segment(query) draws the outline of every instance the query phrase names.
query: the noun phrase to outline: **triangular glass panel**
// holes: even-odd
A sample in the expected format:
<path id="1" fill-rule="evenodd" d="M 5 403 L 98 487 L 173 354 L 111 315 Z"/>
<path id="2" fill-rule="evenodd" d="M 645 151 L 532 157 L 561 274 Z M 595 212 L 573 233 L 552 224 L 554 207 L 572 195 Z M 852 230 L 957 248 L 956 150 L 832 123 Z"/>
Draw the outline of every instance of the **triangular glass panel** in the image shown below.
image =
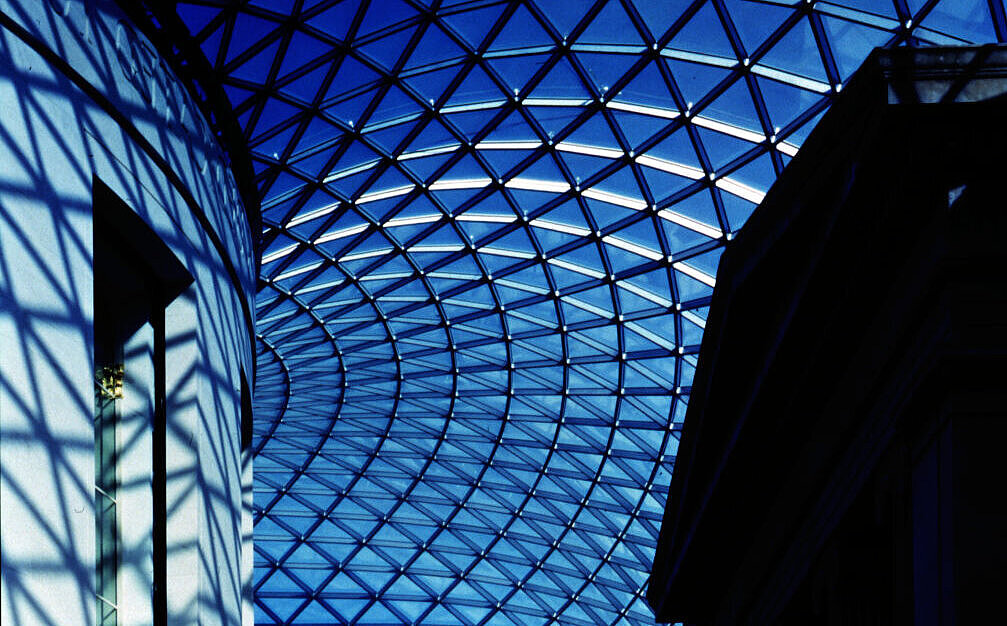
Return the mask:
<path id="1" fill-rule="evenodd" d="M 628 70 L 637 63 L 638 59 L 637 55 L 625 54 L 598 53 L 586 52 L 579 52 L 575 55 L 599 94 L 607 94 L 617 82 L 621 82 Z"/>
<path id="2" fill-rule="evenodd" d="M 618 0 L 609 0 L 588 27 L 577 39 L 578 44 L 616 44 L 639 45 L 643 43 L 635 25 Z"/>
<path id="3" fill-rule="evenodd" d="M 534 16 L 522 3 L 511 15 L 506 24 L 494 39 L 489 49 L 496 50 L 521 48 L 551 43 L 551 39 Z"/>
<path id="4" fill-rule="evenodd" d="M 667 58 L 662 60 L 671 73 L 686 102 L 686 106 L 690 107 L 704 98 L 712 90 L 730 76 L 730 70 L 721 67 L 688 61 L 679 60 L 672 58 Z"/>
<path id="5" fill-rule="evenodd" d="M 535 99 L 590 99 L 592 95 L 585 85 L 579 74 L 567 58 L 561 57 L 555 62 L 546 75 L 538 84 L 531 93 L 531 97 Z"/>
<path id="6" fill-rule="evenodd" d="M 801 19 L 759 60 L 759 64 L 786 71 L 801 77 L 808 78 L 828 85 L 828 78 L 814 32 L 808 19 Z"/>
<path id="7" fill-rule="evenodd" d="M 385 37 L 380 38 L 368 43 L 360 45 L 359 49 L 386 69 L 392 69 L 399 61 L 400 57 L 408 47 L 408 43 L 415 31 L 415 27 L 411 26 L 394 32 Z M 374 3 L 372 11 L 381 12 L 380 3 Z"/>
<path id="8" fill-rule="evenodd" d="M 221 8 L 185 3 L 177 3 L 176 10 L 179 16 L 185 24 L 191 34 L 197 35 L 216 17 L 222 13 Z"/>
<path id="9" fill-rule="evenodd" d="M 316 60 L 332 49 L 330 45 L 300 31 L 296 31 L 292 34 L 277 76 L 281 78 L 312 61 Z"/>
<path id="10" fill-rule="evenodd" d="M 343 0 L 320 12 L 313 11 L 307 4 L 301 9 L 311 16 L 304 18 L 306 23 L 317 28 L 331 37 L 338 39 L 345 39 L 348 29 L 353 22 L 361 0 Z"/>
<path id="11" fill-rule="evenodd" d="M 368 85 L 380 79 L 381 75 L 372 68 L 353 56 L 346 55 L 339 61 L 339 68 L 326 96 L 327 101 L 334 97 L 350 92 L 364 85 Z"/>
<path id="12" fill-rule="evenodd" d="M 763 3 L 753 3 L 748 0 L 725 0 L 724 4 L 727 8 L 729 13 L 748 54 L 753 55 L 767 40 L 795 11 L 794 5 L 788 6 L 781 6 Z"/>
<path id="13" fill-rule="evenodd" d="M 405 70 L 425 65 L 429 65 L 464 56 L 465 51 L 454 42 L 439 26 L 436 22 L 432 22 L 427 27 L 422 37 L 405 65 Z"/>
<path id="14" fill-rule="evenodd" d="M 260 44 L 271 35 L 276 35 L 277 23 L 243 12 L 239 12 L 235 17 L 235 21 L 225 63 L 229 64 L 237 57 L 243 54 L 255 45 Z M 265 72 L 261 72 L 259 83 L 265 78 Z M 276 47 L 271 45 L 266 47 L 275 51 Z M 260 53 L 254 53 L 256 57 Z"/>
<path id="15" fill-rule="evenodd" d="M 380 30 L 409 19 L 416 15 L 416 11 L 405 0 L 383 0 L 379 3 L 372 3 L 364 17 L 356 36 L 360 36 Z"/>
<path id="16" fill-rule="evenodd" d="M 526 83 L 540 70 L 542 66 L 550 57 L 545 54 L 496 57 L 488 59 L 488 63 L 493 70 L 497 72 L 513 96 L 524 90 Z"/>
<path id="17" fill-rule="evenodd" d="M 500 4 L 447 14 L 442 18 L 446 24 L 460 34 L 465 41 L 474 49 L 480 47 L 489 31 L 506 7 Z"/>
<path id="18" fill-rule="evenodd" d="M 822 22 L 829 40 L 832 44 L 830 48 L 839 70 L 841 81 L 847 81 L 871 51 L 876 47 L 883 46 L 892 36 L 890 32 L 858 23 L 828 16 L 822 16 Z M 939 4 L 934 12 L 941 9 Z M 984 41 L 991 41 L 994 39 L 984 39 Z"/>
<path id="19" fill-rule="evenodd" d="M 243 60 L 240 65 L 229 70 L 231 76 L 250 82 L 256 82 L 260 83 L 265 80 L 273 63 L 279 47 L 279 42 L 277 41 L 268 45 L 259 52 L 256 53 L 250 58 Z"/>
<path id="20" fill-rule="evenodd" d="M 992 4 L 982 0 L 963 0 L 952 5 L 937 3 L 921 22 L 922 27 L 942 33 L 953 34 L 959 39 L 969 43 L 981 43 L 997 41 L 997 36 L 990 12 Z"/>

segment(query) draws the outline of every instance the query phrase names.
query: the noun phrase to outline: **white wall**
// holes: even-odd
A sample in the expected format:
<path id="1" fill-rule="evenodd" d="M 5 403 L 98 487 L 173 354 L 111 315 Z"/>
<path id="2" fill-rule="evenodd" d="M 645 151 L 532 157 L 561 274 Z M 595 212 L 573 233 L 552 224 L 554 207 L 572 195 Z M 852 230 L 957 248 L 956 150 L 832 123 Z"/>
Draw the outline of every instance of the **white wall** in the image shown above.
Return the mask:
<path id="1" fill-rule="evenodd" d="M 14 28 L 0 27 L 0 624 L 94 624 L 94 607 L 92 183 L 97 176 L 145 220 L 196 280 L 168 312 L 169 475 L 168 490 L 169 593 L 170 623 L 241 624 L 242 564 L 242 471 L 240 441 L 240 367 L 252 372 L 252 353 L 240 299 L 247 302 L 255 287 L 249 234 L 232 179 L 209 132 L 167 70 L 145 51 L 143 39 L 124 24 L 113 2 L 101 0 L 0 0 L 0 19 L 14 22 Z M 120 592 L 134 604 L 122 616 L 132 623 L 145 623 L 149 614 L 142 605 L 150 549 L 145 525 L 122 530 L 128 557 L 123 564 Z M 150 446 L 146 427 L 138 417 L 128 422 L 122 469 L 131 486 L 126 510 L 142 511 L 149 496 L 143 460 Z M 55 52 L 102 95 L 93 98 L 29 44 L 33 41 Z M 178 177 L 174 183 L 134 136 L 100 105 L 102 97 L 122 114 Z M 222 257 L 181 192 L 187 188 L 225 247 Z M 233 263 L 243 294 L 232 284 L 224 259 Z M 244 543 L 247 561 L 250 537 Z"/>

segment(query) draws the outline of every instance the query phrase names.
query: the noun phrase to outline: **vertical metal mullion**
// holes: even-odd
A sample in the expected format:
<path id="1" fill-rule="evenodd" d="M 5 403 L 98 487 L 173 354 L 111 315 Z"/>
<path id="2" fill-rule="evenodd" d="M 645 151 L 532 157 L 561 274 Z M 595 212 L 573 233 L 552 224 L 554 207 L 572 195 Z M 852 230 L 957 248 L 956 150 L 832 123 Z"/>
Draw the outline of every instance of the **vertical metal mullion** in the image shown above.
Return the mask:
<path id="1" fill-rule="evenodd" d="M 154 395 L 155 401 L 152 428 L 152 539 L 153 581 L 153 625 L 158 626 L 167 626 L 167 594 L 166 583 L 167 579 L 166 562 L 167 552 L 166 529 L 166 371 L 165 309 L 162 296 L 159 292 L 152 299 L 152 307 L 150 321 L 153 331 L 153 344 Z"/>
<path id="2" fill-rule="evenodd" d="M 107 291 L 102 283 L 106 276 L 97 275 L 95 282 L 95 320 L 94 324 L 95 386 L 94 443 L 95 563 L 95 593 L 96 623 L 102 626 L 114 626 L 117 622 L 118 527 L 116 498 L 118 486 L 116 425 L 118 418 L 117 395 L 121 390 L 122 343 L 118 321 L 112 313 Z M 101 257 L 103 248 L 100 243 L 95 245 L 95 259 Z"/>

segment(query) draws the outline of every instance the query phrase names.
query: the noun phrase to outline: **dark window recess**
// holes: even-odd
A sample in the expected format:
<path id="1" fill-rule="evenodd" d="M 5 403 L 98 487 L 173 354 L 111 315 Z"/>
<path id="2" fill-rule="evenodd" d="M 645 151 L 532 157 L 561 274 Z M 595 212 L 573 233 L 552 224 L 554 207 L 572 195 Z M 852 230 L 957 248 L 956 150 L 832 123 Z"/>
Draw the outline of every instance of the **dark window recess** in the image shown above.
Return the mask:
<path id="1" fill-rule="evenodd" d="M 241 391 L 241 414 L 240 418 L 241 438 L 241 449 L 243 452 L 250 449 L 253 435 L 252 424 L 252 409 L 251 390 L 246 372 L 242 366 L 240 373 Z"/>
<path id="2" fill-rule="evenodd" d="M 118 520 L 115 504 L 118 475 L 116 439 L 116 424 L 120 417 L 118 408 L 123 392 L 123 381 L 129 377 L 128 360 L 123 353 L 125 345 L 145 324 L 150 324 L 152 339 L 153 379 L 151 393 L 154 401 L 151 422 L 152 457 L 151 462 L 153 508 L 152 512 L 153 577 L 152 581 L 154 624 L 167 625 L 166 580 L 166 433 L 165 308 L 192 283 L 192 278 L 166 245 L 135 212 L 98 179 L 93 183 L 94 221 L 94 293 L 96 396 L 95 430 L 96 440 L 96 586 L 99 625 L 117 624 L 115 592 L 119 562 Z"/>

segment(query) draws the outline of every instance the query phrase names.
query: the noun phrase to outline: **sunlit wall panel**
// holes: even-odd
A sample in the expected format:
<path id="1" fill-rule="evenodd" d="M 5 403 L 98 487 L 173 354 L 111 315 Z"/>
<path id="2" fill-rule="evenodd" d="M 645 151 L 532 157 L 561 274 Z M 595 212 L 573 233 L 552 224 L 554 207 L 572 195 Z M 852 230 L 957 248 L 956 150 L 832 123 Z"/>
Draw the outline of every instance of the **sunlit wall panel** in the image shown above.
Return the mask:
<path id="1" fill-rule="evenodd" d="M 98 593 L 107 593 L 121 623 L 152 623 L 155 607 L 154 571 L 167 560 L 167 623 L 239 624 L 241 620 L 243 539 L 241 533 L 240 371 L 253 372 L 250 297 L 255 287 L 251 234 L 226 163 L 209 128 L 179 82 L 111 1 L 30 0 L 0 2 L 0 479 L 0 622 L 7 624 L 94 624 Z M 142 327 L 111 350 L 124 371 L 116 387 L 115 429 L 101 430 L 103 453 L 96 458 L 96 380 L 114 381 L 95 369 L 95 296 L 136 304 Z M 100 589 L 96 587 L 96 507 L 108 505 L 98 492 L 106 489 L 115 501 L 115 522 L 101 526 L 114 555 Z M 121 238 L 129 233 L 150 235 L 114 244 L 135 257 L 110 261 L 100 287 L 95 286 L 95 233 L 103 228 Z M 155 473 L 158 446 L 152 421 L 159 410 L 166 421 L 160 448 L 167 475 Z M 153 296 L 155 277 L 142 268 L 155 268 L 174 290 Z M 156 375 L 164 379 L 163 410 L 158 409 Z M 163 520 L 153 505 L 159 491 L 166 501 Z M 165 531 L 160 555 L 153 529 L 160 523 Z M 155 352 L 166 362 L 158 375 Z M 96 466 L 109 471 L 96 482 Z"/>

